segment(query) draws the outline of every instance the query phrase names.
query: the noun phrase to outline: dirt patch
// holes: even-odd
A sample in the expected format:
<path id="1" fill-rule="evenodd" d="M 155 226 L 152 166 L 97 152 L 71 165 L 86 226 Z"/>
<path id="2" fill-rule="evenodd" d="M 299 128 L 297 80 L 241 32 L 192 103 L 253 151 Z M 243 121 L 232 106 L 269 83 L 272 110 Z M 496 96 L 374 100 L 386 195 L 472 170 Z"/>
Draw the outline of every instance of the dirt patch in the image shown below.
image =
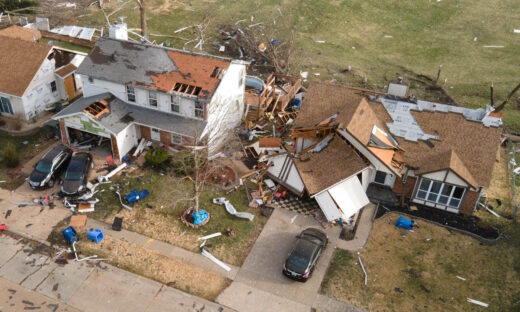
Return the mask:
<path id="1" fill-rule="evenodd" d="M 234 171 L 231 167 L 224 165 L 219 164 L 215 162 L 210 162 L 204 169 L 200 174 L 200 178 L 209 183 L 218 187 L 227 188 L 234 185 L 236 182 L 236 175 Z"/>
<path id="2" fill-rule="evenodd" d="M 101 258 L 107 258 L 109 263 L 114 265 L 160 282 L 167 285 L 200 297 L 213 301 L 231 282 L 230 280 L 217 274 L 185 263 L 179 260 L 166 257 L 109 236 L 105 236 L 105 238 L 100 244 L 96 244 L 87 240 L 83 240 L 77 245 L 81 253 L 88 255 L 96 254 Z"/>

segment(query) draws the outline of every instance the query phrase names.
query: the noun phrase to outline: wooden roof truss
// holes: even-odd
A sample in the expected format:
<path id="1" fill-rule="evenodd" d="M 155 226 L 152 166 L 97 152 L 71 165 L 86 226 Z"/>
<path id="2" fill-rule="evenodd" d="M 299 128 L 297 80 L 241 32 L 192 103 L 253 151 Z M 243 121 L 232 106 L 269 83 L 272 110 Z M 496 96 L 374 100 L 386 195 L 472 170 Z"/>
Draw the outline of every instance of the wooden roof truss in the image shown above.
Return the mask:
<path id="1" fill-rule="evenodd" d="M 203 88 L 192 85 L 177 82 L 174 87 L 173 90 L 174 91 L 188 95 L 194 96 L 198 96 Z"/>
<path id="2" fill-rule="evenodd" d="M 104 99 L 98 101 L 93 103 L 84 109 L 85 112 L 89 114 L 95 119 L 99 119 L 102 115 L 107 114 L 110 112 L 108 105 L 108 101 Z"/>

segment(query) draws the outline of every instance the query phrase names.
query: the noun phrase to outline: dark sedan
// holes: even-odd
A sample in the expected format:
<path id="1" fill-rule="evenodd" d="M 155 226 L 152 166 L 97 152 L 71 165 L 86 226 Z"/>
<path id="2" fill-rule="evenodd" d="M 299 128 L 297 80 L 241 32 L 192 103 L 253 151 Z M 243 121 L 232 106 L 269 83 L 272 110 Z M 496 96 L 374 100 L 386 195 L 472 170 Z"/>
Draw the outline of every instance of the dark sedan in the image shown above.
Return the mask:
<path id="1" fill-rule="evenodd" d="M 283 267 L 283 274 L 292 279 L 303 282 L 307 281 L 314 269 L 318 258 L 326 247 L 328 240 L 327 235 L 321 230 L 313 228 L 308 228 L 301 232 L 295 246 L 289 255 Z"/>
<path id="2" fill-rule="evenodd" d="M 64 145 L 60 144 L 54 147 L 42 157 L 42 159 L 36 164 L 35 168 L 28 178 L 28 182 L 31 188 L 36 189 L 42 189 L 48 187 L 53 187 L 55 180 L 66 166 L 70 159 L 72 154 L 72 150 Z"/>
<path id="3" fill-rule="evenodd" d="M 75 152 L 72 156 L 71 160 L 66 170 L 64 178 L 62 182 L 61 190 L 64 195 L 75 195 L 81 193 L 86 190 L 86 186 L 88 181 L 88 175 L 92 162 L 92 158 L 90 154 L 85 152 Z"/>

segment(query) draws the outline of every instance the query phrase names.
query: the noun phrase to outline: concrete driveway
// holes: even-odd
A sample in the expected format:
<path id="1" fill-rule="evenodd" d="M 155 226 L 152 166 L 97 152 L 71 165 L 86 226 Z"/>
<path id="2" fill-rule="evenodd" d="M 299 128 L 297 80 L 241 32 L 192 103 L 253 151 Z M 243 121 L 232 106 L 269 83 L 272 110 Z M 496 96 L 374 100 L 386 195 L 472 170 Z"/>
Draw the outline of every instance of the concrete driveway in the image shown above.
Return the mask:
<path id="1" fill-rule="evenodd" d="M 322 254 L 310 279 L 305 283 L 296 282 L 289 279 L 282 274 L 282 267 L 296 240 L 296 236 L 304 229 L 308 227 L 322 228 L 318 222 L 312 218 L 283 209 L 275 209 L 232 284 L 217 298 L 217 302 L 239 311 L 307 311 L 314 307 L 318 297 L 318 292 L 332 256 L 340 230 L 340 227 L 333 227 L 326 230 L 329 237 L 329 244 Z"/>

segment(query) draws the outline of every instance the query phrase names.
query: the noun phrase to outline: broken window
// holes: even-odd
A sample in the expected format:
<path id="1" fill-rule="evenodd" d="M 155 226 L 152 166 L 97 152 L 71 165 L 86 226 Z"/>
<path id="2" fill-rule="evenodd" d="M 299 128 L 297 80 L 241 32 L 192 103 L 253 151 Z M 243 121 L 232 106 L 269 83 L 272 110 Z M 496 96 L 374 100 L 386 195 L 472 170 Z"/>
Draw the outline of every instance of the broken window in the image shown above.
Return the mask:
<path id="1" fill-rule="evenodd" d="M 157 93 L 155 92 L 149 91 L 149 105 L 153 107 L 157 107 Z"/>
<path id="2" fill-rule="evenodd" d="M 180 109 L 179 100 L 177 96 L 176 96 L 171 95 L 171 111 L 177 113 L 181 112 L 180 111 Z"/>
<path id="3" fill-rule="evenodd" d="M 135 90 L 134 88 L 130 86 L 126 86 L 126 88 L 127 98 L 128 102 L 134 102 L 136 101 L 135 94 Z"/>
<path id="4" fill-rule="evenodd" d="M 381 184 L 384 184 L 385 182 L 387 173 L 386 173 L 382 171 L 376 171 L 375 178 L 374 177 L 374 182 Z"/>
<path id="5" fill-rule="evenodd" d="M 195 117 L 200 118 L 204 118 L 204 106 L 202 102 L 196 101 L 195 104 Z"/>
<path id="6" fill-rule="evenodd" d="M 182 136 L 177 134 L 172 133 L 171 136 L 171 143 L 173 144 L 180 145 L 182 142 Z"/>
<path id="7" fill-rule="evenodd" d="M 431 202 L 455 208 L 459 207 L 463 196 L 465 191 L 465 188 L 424 178 L 422 178 L 416 196 L 417 198 Z"/>
<path id="8" fill-rule="evenodd" d="M 57 90 L 57 88 L 56 81 L 52 81 L 50 84 L 51 90 L 51 92 L 56 92 Z"/>

